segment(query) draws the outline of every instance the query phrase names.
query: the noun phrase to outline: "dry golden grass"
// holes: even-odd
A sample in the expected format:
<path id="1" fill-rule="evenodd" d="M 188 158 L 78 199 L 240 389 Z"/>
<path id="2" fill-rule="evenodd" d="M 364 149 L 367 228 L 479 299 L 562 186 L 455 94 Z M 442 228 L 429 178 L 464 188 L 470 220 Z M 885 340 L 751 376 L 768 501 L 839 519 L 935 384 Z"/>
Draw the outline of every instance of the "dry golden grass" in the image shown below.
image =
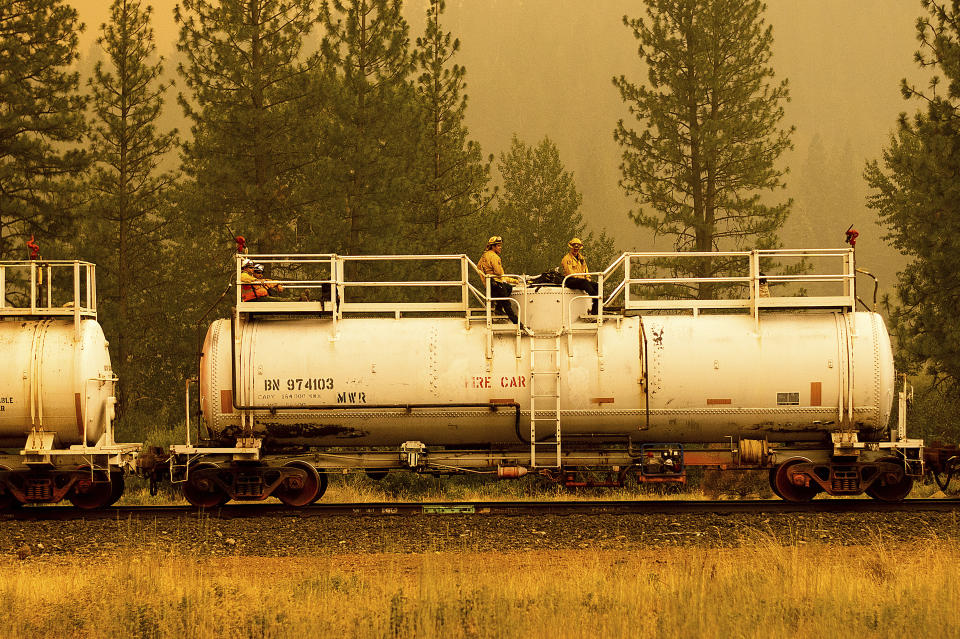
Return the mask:
<path id="1" fill-rule="evenodd" d="M 768 536 L 749 549 L 674 549 L 626 553 L 585 551 L 545 551 L 512 553 L 358 554 L 297 558 L 230 557 L 217 558 L 147 555 L 105 558 L 99 561 L 66 557 L 26 559 L 0 558 L 0 637 L 385 637 L 668 637 L 849 637 L 960 636 L 954 604 L 960 596 L 960 551 L 946 540 L 906 545 L 873 540 L 860 547 L 784 546 Z"/>

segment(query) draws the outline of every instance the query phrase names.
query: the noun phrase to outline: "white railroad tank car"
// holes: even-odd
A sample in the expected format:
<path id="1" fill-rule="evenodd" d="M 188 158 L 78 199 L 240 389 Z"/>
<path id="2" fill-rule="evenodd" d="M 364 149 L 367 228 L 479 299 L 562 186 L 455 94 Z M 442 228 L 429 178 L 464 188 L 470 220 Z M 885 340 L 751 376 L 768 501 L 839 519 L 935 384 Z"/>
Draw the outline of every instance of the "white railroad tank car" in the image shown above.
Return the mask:
<path id="1" fill-rule="evenodd" d="M 95 265 L 78 261 L 19 262 L 0 262 L 0 457 L 0 509 L 31 503 L 54 503 L 66 498 L 80 508 L 96 508 L 111 504 L 122 496 L 124 474 L 134 471 L 140 444 L 115 443 L 113 433 L 115 377 L 112 370 L 107 341 L 97 319 Z"/>
<path id="2" fill-rule="evenodd" d="M 61 446 L 81 444 L 93 445 L 103 436 L 114 398 L 114 384 L 107 342 L 100 326 L 94 319 L 82 319 L 76 332 L 73 319 L 51 319 L 7 321 L 0 322 L 0 349 L 4 363 L 0 370 L 0 439 L 0 446 L 21 448 L 33 428 L 53 435 L 55 443 Z"/>
<path id="3" fill-rule="evenodd" d="M 261 317 L 241 324 L 237 362 L 230 320 L 219 320 L 210 326 L 203 348 L 200 405 L 213 435 L 235 435 L 241 431 L 240 405 L 253 410 L 255 429 L 266 445 L 290 443 L 330 446 L 396 446 L 413 439 L 429 445 L 524 444 L 510 411 L 494 411 L 470 405 L 515 402 L 521 406 L 520 434 L 530 432 L 532 349 L 542 349 L 550 367 L 559 373 L 559 407 L 564 434 L 652 442 L 711 443 L 746 437 L 778 442 L 820 442 L 841 429 L 852 406 L 853 426 L 870 440 L 884 435 L 894 397 L 894 372 L 890 342 L 881 317 L 874 313 L 769 314 L 756 323 L 750 315 L 679 315 L 618 317 L 601 325 L 596 333 L 578 333 L 569 338 L 519 339 L 500 333 L 487 357 L 487 331 L 456 318 L 353 319 L 335 324 L 322 318 Z M 534 297 L 542 306 L 561 299 L 560 289 L 547 288 Z M 532 312 L 526 325 L 537 333 L 543 330 Z"/>
<path id="4" fill-rule="evenodd" d="M 821 251 L 759 251 L 719 254 L 625 254 L 596 277 L 605 280 L 602 315 L 585 317 L 590 299 L 558 286 L 517 286 L 513 295 L 524 329 L 493 316 L 494 301 L 467 256 L 250 256 L 256 260 L 281 265 L 328 263 L 328 276 L 313 280 L 286 279 L 288 287 L 319 288 L 327 302 L 258 303 L 241 301 L 238 257 L 236 310 L 232 319 L 213 322 L 202 346 L 199 407 L 205 427 L 200 442 L 171 448 L 188 500 L 205 507 L 232 499 L 262 499 L 272 494 L 291 505 L 308 504 L 323 492 L 325 470 L 364 469 L 373 475 L 403 466 L 430 473 L 486 471 L 513 478 L 533 471 L 570 485 L 584 485 L 574 475 L 597 469 L 623 474 L 637 472 L 641 481 L 682 481 L 687 465 L 769 469 L 774 490 L 787 499 L 803 501 L 821 492 L 839 495 L 866 493 L 883 500 L 903 499 L 922 470 L 922 442 L 906 438 L 905 391 L 901 393 L 897 428 L 888 427 L 896 394 L 891 342 L 879 314 L 855 311 L 853 250 Z M 638 296 L 636 289 L 652 285 L 689 285 L 691 280 L 633 276 L 643 260 L 717 257 L 744 262 L 744 275 L 722 280 L 743 287 L 731 300 L 680 300 Z M 362 282 L 343 277 L 351 261 L 404 260 L 459 261 L 461 279 L 441 282 Z M 837 259 L 842 267 L 828 274 L 768 276 L 786 292 L 789 285 L 827 284 L 839 290 L 819 296 L 761 296 L 761 259 Z M 351 296 L 359 288 L 394 286 L 458 286 L 463 294 L 460 303 L 375 303 Z"/>

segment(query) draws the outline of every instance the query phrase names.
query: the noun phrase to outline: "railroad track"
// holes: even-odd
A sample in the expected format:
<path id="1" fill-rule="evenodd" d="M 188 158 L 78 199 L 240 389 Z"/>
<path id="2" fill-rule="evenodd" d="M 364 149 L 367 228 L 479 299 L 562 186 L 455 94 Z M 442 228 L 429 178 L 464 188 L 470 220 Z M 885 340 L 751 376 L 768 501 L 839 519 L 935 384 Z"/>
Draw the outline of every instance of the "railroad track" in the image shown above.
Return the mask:
<path id="1" fill-rule="evenodd" d="M 85 511 L 65 506 L 46 506 L 26 507 L 0 513 L 0 521 L 84 520 L 204 517 L 227 519 L 267 517 L 292 517 L 307 518 L 341 516 L 388 516 L 491 515 L 535 516 L 540 515 L 695 514 L 753 513 L 818 513 L 947 512 L 960 510 L 960 499 L 911 499 L 896 503 L 886 503 L 868 499 L 825 499 L 802 503 L 768 500 L 704 501 L 558 501 L 529 502 L 521 501 L 417 502 L 383 502 L 318 504 L 296 509 L 281 504 L 267 503 L 232 504 L 215 508 L 199 510 L 185 505 L 151 506 L 118 506 L 97 510 Z"/>

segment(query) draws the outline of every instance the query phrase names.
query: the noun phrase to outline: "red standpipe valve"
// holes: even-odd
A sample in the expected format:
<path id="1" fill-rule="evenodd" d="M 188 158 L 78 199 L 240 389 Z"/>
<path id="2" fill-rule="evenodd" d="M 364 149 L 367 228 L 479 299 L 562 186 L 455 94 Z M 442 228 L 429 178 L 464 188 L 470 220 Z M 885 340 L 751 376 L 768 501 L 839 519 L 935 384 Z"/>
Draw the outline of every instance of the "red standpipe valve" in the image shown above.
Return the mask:
<path id="1" fill-rule="evenodd" d="M 39 256 L 39 245 L 35 241 L 34 235 L 31 235 L 30 239 L 27 241 L 26 245 L 30 250 L 30 260 L 37 260 Z"/>
<path id="2" fill-rule="evenodd" d="M 859 233 L 856 229 L 854 229 L 852 223 L 851 226 L 846 230 L 845 235 L 845 242 L 849 244 L 853 248 L 855 248 L 856 243 Z"/>

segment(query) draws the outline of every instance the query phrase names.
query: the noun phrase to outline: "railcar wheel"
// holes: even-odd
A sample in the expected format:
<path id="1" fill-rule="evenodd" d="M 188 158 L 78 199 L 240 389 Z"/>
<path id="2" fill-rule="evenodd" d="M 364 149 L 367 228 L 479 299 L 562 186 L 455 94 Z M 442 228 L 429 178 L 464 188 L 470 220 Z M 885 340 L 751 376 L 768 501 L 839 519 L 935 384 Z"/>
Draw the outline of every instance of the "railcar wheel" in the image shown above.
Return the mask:
<path id="1" fill-rule="evenodd" d="M 199 463 L 192 466 L 188 471 L 189 479 L 182 484 L 181 490 L 183 495 L 191 505 L 200 508 L 211 508 L 223 505 L 229 501 L 230 497 L 211 477 L 198 477 L 194 474 L 199 471 L 214 470 L 218 468 L 214 463 Z"/>
<path id="2" fill-rule="evenodd" d="M 306 471 L 306 477 L 302 485 L 295 487 L 291 487 L 285 482 L 272 493 L 285 505 L 293 507 L 303 507 L 315 502 L 325 492 L 327 484 L 326 474 L 320 474 L 313 465 L 302 461 L 291 461 L 284 466 L 298 468 Z"/>
<path id="3" fill-rule="evenodd" d="M 110 474 L 111 480 L 111 494 L 110 499 L 106 505 L 110 506 L 116 503 L 123 495 L 125 488 L 125 481 L 122 472 L 114 472 Z"/>
<path id="4" fill-rule="evenodd" d="M 769 482 L 772 492 L 778 497 L 782 499 L 786 499 L 780 492 L 778 488 L 776 479 L 778 468 L 771 468 L 769 472 Z"/>
<path id="5" fill-rule="evenodd" d="M 914 480 L 905 473 L 897 480 L 887 481 L 886 472 L 872 484 L 865 492 L 871 497 L 880 501 L 889 502 L 897 502 L 901 501 L 907 497 L 913 488 Z M 879 460 L 882 462 L 891 462 L 903 467 L 902 462 L 896 458 L 886 458 Z"/>
<path id="6" fill-rule="evenodd" d="M 92 510 L 105 507 L 111 503 L 114 489 L 113 482 L 108 480 L 108 476 L 102 471 L 94 471 L 96 481 L 91 481 L 90 468 L 86 467 L 79 470 L 84 476 L 74 484 L 67 496 L 68 500 L 76 507 L 83 510 Z"/>
<path id="7" fill-rule="evenodd" d="M 803 458 L 795 458 L 785 462 L 775 469 L 772 485 L 775 492 L 785 500 L 793 502 L 807 502 L 813 499 L 822 490 L 819 486 L 815 484 L 808 486 L 799 486 L 793 483 L 792 478 L 794 474 L 790 472 L 790 468 L 798 464 L 810 462 Z"/>

